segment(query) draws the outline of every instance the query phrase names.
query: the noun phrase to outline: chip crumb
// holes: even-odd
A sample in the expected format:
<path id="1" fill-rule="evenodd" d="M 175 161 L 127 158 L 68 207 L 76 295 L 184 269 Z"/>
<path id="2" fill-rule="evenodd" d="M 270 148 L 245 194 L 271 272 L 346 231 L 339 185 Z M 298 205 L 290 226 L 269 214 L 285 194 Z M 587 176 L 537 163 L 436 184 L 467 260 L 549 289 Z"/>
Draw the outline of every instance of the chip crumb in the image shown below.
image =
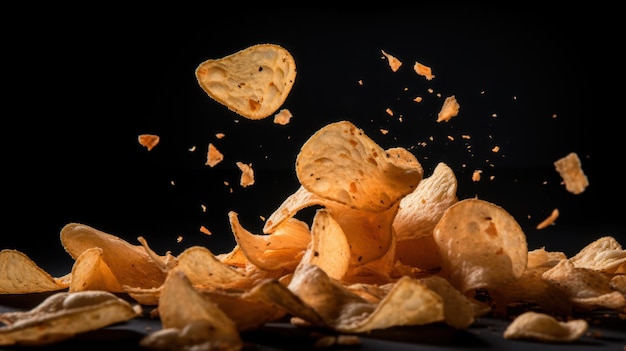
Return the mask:
<path id="1" fill-rule="evenodd" d="M 472 176 L 472 180 L 473 182 L 477 182 L 480 181 L 481 177 L 482 170 L 474 170 Z"/>
<path id="2" fill-rule="evenodd" d="M 293 116 L 289 109 L 281 109 L 274 117 L 273 121 L 275 124 L 284 125 L 288 124 Z"/>
<path id="3" fill-rule="evenodd" d="M 574 194 L 579 194 L 583 192 L 589 184 L 588 180 L 582 169 L 581 161 L 575 152 L 572 152 L 554 162 L 554 165 L 557 171 L 563 180 L 567 191 Z"/>
<path id="4" fill-rule="evenodd" d="M 387 107 L 385 111 L 388 115 L 393 116 L 394 113 L 393 113 L 392 109 L 388 108 Z"/>
<path id="5" fill-rule="evenodd" d="M 181 235 L 179 235 L 176 240 L 178 244 L 179 243 L 183 241 L 183 236 Z"/>
<path id="6" fill-rule="evenodd" d="M 224 158 L 223 154 L 211 143 L 209 143 L 208 148 L 207 155 L 207 159 L 205 165 L 207 165 L 211 167 L 213 167 L 222 161 Z"/>
<path id="7" fill-rule="evenodd" d="M 385 129 L 380 128 L 382 129 L 380 129 L 381 134 L 385 135 L 388 134 L 389 131 Z"/>
<path id="8" fill-rule="evenodd" d="M 423 97 L 419 96 L 415 97 L 413 100 L 414 102 L 418 102 L 418 103 L 423 101 Z"/>
<path id="9" fill-rule="evenodd" d="M 383 50 L 381 50 L 382 54 L 387 58 L 389 65 L 393 72 L 395 72 L 399 69 L 402 64 L 402 62 L 394 56 L 387 53 Z"/>
<path id="10" fill-rule="evenodd" d="M 424 76 L 427 80 L 431 80 L 436 77 L 432 74 L 432 71 L 430 67 L 422 64 L 416 61 L 414 65 L 414 69 L 417 74 L 421 76 Z"/>
<path id="11" fill-rule="evenodd" d="M 246 187 L 254 184 L 254 174 L 253 169 L 251 164 L 246 164 L 238 161 L 236 164 L 241 171 L 240 185 L 243 187 Z"/>
<path id="12" fill-rule="evenodd" d="M 540 230 L 545 228 L 551 225 L 555 222 L 559 215 L 559 211 L 556 207 L 548 217 L 541 222 L 536 226 L 536 229 Z"/>
<path id="13" fill-rule="evenodd" d="M 498 153 L 500 151 L 500 147 L 498 146 L 494 146 L 491 151 L 495 153 Z"/>
<path id="14" fill-rule="evenodd" d="M 203 225 L 201 225 L 199 229 L 200 232 L 205 234 L 208 235 L 212 235 L 212 232 L 207 228 Z"/>
<path id="15" fill-rule="evenodd" d="M 202 204 L 201 203 L 201 208 L 203 212 L 206 212 L 207 208 L 206 205 Z"/>
<path id="16" fill-rule="evenodd" d="M 216 133 L 215 136 L 218 139 L 223 139 L 225 137 L 225 133 L 224 133 L 218 132 L 220 133 Z"/>
<path id="17" fill-rule="evenodd" d="M 358 82 L 357 83 L 361 86 L 363 86 L 363 80 L 358 80 Z"/>
<path id="18" fill-rule="evenodd" d="M 196 150 L 196 146 L 194 145 L 195 146 L 191 146 L 188 150 L 188 151 L 193 152 Z"/>
<path id="19" fill-rule="evenodd" d="M 448 122 L 451 118 L 457 116 L 459 112 L 460 106 L 456 99 L 454 95 L 446 98 L 440 111 L 438 114 L 437 122 L 441 122 L 444 121 Z"/>
<path id="20" fill-rule="evenodd" d="M 138 141 L 142 146 L 146 147 L 148 151 L 151 151 L 160 141 L 160 136 L 152 134 L 142 134 L 138 136 Z"/>

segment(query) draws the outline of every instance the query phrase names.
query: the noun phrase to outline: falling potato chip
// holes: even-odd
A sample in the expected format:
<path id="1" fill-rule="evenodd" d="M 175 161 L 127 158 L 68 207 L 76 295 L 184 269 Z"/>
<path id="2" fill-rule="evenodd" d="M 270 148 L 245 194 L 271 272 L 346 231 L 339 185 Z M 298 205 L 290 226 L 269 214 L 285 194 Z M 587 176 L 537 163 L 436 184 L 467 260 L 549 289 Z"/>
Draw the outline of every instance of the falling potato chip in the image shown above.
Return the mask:
<path id="1" fill-rule="evenodd" d="M 404 196 L 413 191 L 422 178 L 423 170 L 415 156 L 405 149 L 397 148 L 385 150 L 368 137 L 364 132 L 349 121 L 340 121 L 324 126 L 310 137 L 301 148 L 296 160 L 296 171 L 298 179 L 303 186 L 316 195 L 358 209 L 372 212 L 385 210 L 391 207 Z"/>
<path id="2" fill-rule="evenodd" d="M 434 230 L 434 237 L 443 259 L 442 275 L 449 278 L 450 282 L 463 293 L 478 288 L 485 288 L 501 286 L 511 282 L 522 275 L 526 267 L 528 254 L 526 236 L 516 220 L 505 210 L 499 206 L 484 200 L 471 198 L 462 200 L 451 206 L 446 210 Z"/>
<path id="3" fill-rule="evenodd" d="M 281 125 L 285 125 L 289 124 L 290 121 L 293 116 L 289 109 L 281 109 L 274 117 L 274 123 L 277 124 Z"/>
<path id="4" fill-rule="evenodd" d="M 224 155 L 217 149 L 213 143 L 209 143 L 208 147 L 206 163 L 204 164 L 213 167 L 219 163 L 224 160 Z"/>
<path id="5" fill-rule="evenodd" d="M 54 278 L 40 267 L 25 254 L 17 250 L 3 249 L 0 253 L 0 294 L 21 294 L 58 291 L 68 287 L 68 283 L 64 280 L 59 278 Z"/>
<path id="6" fill-rule="evenodd" d="M 7 326 L 0 327 L 0 345 L 19 345 L 38 346 L 47 345 L 72 338 L 78 334 L 99 329 L 117 323 L 123 322 L 139 316 L 141 312 L 140 308 L 135 308 L 126 301 L 109 292 L 103 291 L 84 291 L 80 292 L 59 292 L 48 297 L 32 310 L 26 311 L 0 313 L 0 320 L 10 322 Z"/>
<path id="7" fill-rule="evenodd" d="M 203 62 L 196 68 L 195 75 L 200 86 L 210 97 L 234 112 L 248 119 L 257 120 L 265 118 L 273 114 L 283 105 L 295 82 L 297 73 L 295 60 L 289 51 L 279 45 L 271 44 L 258 44 L 219 59 L 210 59 Z"/>
<path id="8" fill-rule="evenodd" d="M 588 180 L 582 169 L 581 161 L 575 152 L 572 152 L 554 162 L 554 165 L 557 171 L 563 180 L 567 191 L 574 194 L 580 194 L 585 191 L 586 188 L 589 184 Z"/>
<path id="9" fill-rule="evenodd" d="M 158 135 L 150 134 L 142 134 L 138 136 L 138 141 L 142 146 L 146 147 L 148 151 L 150 151 L 160 142 L 160 138 Z"/>
<path id="10" fill-rule="evenodd" d="M 414 67 L 414 71 L 419 75 L 424 76 L 427 80 L 431 80 L 436 77 L 432 74 L 432 72 L 431 68 L 418 62 L 415 62 Z"/>
<path id="11" fill-rule="evenodd" d="M 559 216 L 560 212 L 557 208 L 555 208 L 548 217 L 547 217 L 536 226 L 536 229 L 540 230 L 545 228 L 554 223 Z"/>
<path id="12" fill-rule="evenodd" d="M 402 63 L 399 59 L 394 56 L 390 54 L 389 54 L 383 50 L 381 50 L 381 51 L 384 56 L 388 61 L 388 63 L 392 71 L 395 72 L 399 69 L 402 64 Z"/>
<path id="13" fill-rule="evenodd" d="M 560 321 L 548 314 L 529 311 L 519 315 L 508 325 L 503 334 L 504 339 L 526 339 L 547 342 L 572 342 L 577 340 L 584 335 L 588 328 L 588 323 L 583 319 L 574 319 L 566 321 Z"/>
<path id="14" fill-rule="evenodd" d="M 457 116 L 459 112 L 460 105 L 457 101 L 455 96 L 453 95 L 445 99 L 441 109 L 438 114 L 437 122 L 441 122 L 443 121 L 447 122 L 453 117 Z"/>

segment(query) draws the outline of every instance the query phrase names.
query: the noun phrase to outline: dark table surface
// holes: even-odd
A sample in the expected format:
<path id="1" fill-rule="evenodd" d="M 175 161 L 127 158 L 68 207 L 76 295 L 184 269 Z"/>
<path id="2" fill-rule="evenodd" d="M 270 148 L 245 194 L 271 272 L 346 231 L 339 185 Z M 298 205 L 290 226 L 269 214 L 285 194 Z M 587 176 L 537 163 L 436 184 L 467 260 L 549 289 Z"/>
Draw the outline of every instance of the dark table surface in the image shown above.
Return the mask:
<path id="1" fill-rule="evenodd" d="M 44 11 L 24 17 L 23 24 L 38 30 L 5 42 L 6 102 L 12 127 L 3 129 L 4 219 L 0 247 L 21 250 L 52 275 L 66 274 L 74 263 L 59 242 L 59 231 L 66 223 L 81 222 L 135 243 L 138 236 L 144 236 L 155 251 L 177 254 L 194 245 L 206 246 L 216 253 L 227 252 L 235 245 L 226 214 L 231 210 L 237 211 L 244 227 L 259 233 L 266 217 L 298 187 L 293 164 L 300 147 L 312 133 L 330 122 L 342 119 L 351 120 L 384 148 L 401 146 L 412 149 L 428 176 L 439 162 L 447 162 L 458 176 L 458 198 L 478 197 L 501 205 L 517 219 L 526 234 L 530 249 L 542 247 L 572 255 L 600 236 L 611 235 L 626 245 L 622 178 L 614 166 L 623 147 L 616 126 L 605 118 L 620 112 L 600 113 L 601 108 L 618 109 L 608 101 L 605 80 L 615 72 L 615 60 L 596 38 L 615 38 L 614 21 L 607 20 L 593 26 L 587 25 L 592 12 L 577 11 L 569 16 L 544 11 L 433 7 L 417 10 L 333 12 L 319 11 L 250 12 L 212 16 L 187 13 L 188 21 L 176 26 L 169 16 L 142 16 L 117 10 L 99 20 L 89 16 L 46 16 Z M 271 119 L 248 121 L 210 99 L 198 86 L 193 71 L 203 60 L 222 57 L 258 43 L 279 43 L 294 55 L 298 70 L 296 82 L 283 107 L 295 114 L 288 126 L 274 125 Z M 571 346 L 502 340 L 503 321 L 482 319 L 466 331 L 454 331 L 434 326 L 377 331 L 362 337 L 361 349 L 531 349 L 625 349 L 625 323 L 609 319 L 591 327 L 590 334 Z M 88 334 L 72 342 L 131 346 L 147 328 L 158 328 L 158 321 L 142 319 Z M 566 192 L 552 162 L 570 152 L 577 152 L 591 185 L 579 196 Z M 246 336 L 262 349 L 289 349 L 294 341 L 306 339 L 308 333 L 278 322 Z M 455 95 L 461 106 L 460 114 L 447 123 L 434 122 L 444 97 Z M 239 187 L 236 160 L 254 165 L 256 185 L 246 188 Z M 227 160 L 214 168 L 205 167 L 207 143 L 215 142 Z M 138 134 L 159 134 L 162 142 L 150 152 L 136 142 Z M 415 60 L 432 67 L 435 78 L 429 82 L 411 71 Z M 561 214 L 555 225 L 539 231 L 534 227 L 557 207 Z M 398 72 L 392 73 L 382 55 L 382 49 L 405 62 Z M 15 299 L 0 297 L 2 308 L 14 308 Z M 473 169 L 483 169 L 481 182 L 470 181 Z M 198 232 L 202 224 L 212 231 L 211 237 Z M 426 96 L 422 104 L 411 101 L 416 94 Z M 218 132 L 227 134 L 223 140 L 215 139 Z M 394 109 L 394 118 L 384 111 Z"/>

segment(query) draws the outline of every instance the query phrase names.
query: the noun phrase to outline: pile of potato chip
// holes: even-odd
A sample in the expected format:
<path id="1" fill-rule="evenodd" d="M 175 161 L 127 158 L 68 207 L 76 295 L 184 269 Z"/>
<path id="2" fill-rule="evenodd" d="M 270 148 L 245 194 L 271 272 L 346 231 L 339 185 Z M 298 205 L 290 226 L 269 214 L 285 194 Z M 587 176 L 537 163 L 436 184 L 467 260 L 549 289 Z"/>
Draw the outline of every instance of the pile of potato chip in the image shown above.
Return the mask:
<path id="1" fill-rule="evenodd" d="M 454 329 L 468 329 L 479 317 L 491 314 L 506 316 L 509 305 L 521 302 L 538 306 L 538 310 L 521 314 L 512 321 L 502 337 L 558 342 L 574 342 L 588 330 L 587 321 L 574 318 L 575 313 L 609 309 L 626 319 L 626 250 L 610 235 L 589 244 L 572 257 L 542 249 L 528 250 L 525 234 L 515 219 L 501 206 L 476 198 L 458 199 L 456 175 L 447 164 L 441 163 L 427 176 L 416 156 L 403 147 L 383 149 L 354 124 L 346 120 L 328 124 L 313 134 L 302 146 L 294 166 L 300 185 L 266 220 L 262 233 L 254 233 L 243 227 L 235 211 L 228 216 L 236 244 L 232 251 L 216 255 L 201 245 L 188 248 L 178 255 L 155 253 L 142 236 L 136 245 L 84 224 L 71 222 L 61 230 L 60 240 L 67 253 L 75 260 L 70 273 L 61 277 L 51 276 L 20 251 L 6 248 L 0 252 L 0 294 L 55 293 L 31 311 L 0 313 L 0 345 L 44 345 L 68 339 L 77 334 L 140 317 L 141 307 L 152 307 L 152 316 L 161 320 L 162 329 L 147 334 L 139 343 L 148 350 L 239 350 L 245 347 L 240 332 L 257 329 L 270 322 L 288 319 L 295 326 L 319 328 L 350 335 L 397 326 L 417 326 L 440 322 Z M 204 90 L 217 89 L 215 100 L 227 106 L 233 97 L 232 110 L 254 120 L 273 114 L 281 105 L 295 78 L 295 62 L 284 48 L 266 43 L 200 66 L 196 72 Z M 317 208 L 311 223 L 298 219 L 298 213 L 308 207 Z M 249 92 L 231 96 L 229 87 L 245 85 Z M 129 295 L 135 306 L 116 296 L 117 292 Z M 267 85 L 277 89 L 267 93 Z"/>

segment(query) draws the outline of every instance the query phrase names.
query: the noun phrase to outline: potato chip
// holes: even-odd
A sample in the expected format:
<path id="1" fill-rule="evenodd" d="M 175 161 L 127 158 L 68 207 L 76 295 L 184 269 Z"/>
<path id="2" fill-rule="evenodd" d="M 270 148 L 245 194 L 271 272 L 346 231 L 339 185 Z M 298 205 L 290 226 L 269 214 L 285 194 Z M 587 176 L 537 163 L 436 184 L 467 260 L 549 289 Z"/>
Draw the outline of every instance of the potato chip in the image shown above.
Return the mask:
<path id="1" fill-rule="evenodd" d="M 296 174 L 302 186 L 320 197 L 346 205 L 352 208 L 371 212 L 382 211 L 390 208 L 403 197 L 413 191 L 422 178 L 423 170 L 416 157 L 407 150 L 399 148 L 384 150 L 349 121 L 340 121 L 323 126 L 305 142 L 296 158 Z"/>
<path id="2" fill-rule="evenodd" d="M 210 59 L 203 62 L 196 68 L 195 74 L 200 87 L 213 99 L 234 112 L 248 119 L 257 120 L 265 118 L 273 114 L 283 105 L 295 82 L 297 73 L 295 60 L 289 51 L 277 44 L 258 44 L 219 59 Z"/>
<path id="3" fill-rule="evenodd" d="M 244 346 L 235 324 L 216 304 L 195 289 L 182 271 L 172 271 L 168 276 L 163 286 L 158 305 L 159 315 L 162 325 L 162 329 L 147 335 L 140 340 L 140 346 L 148 349 L 163 350 L 188 349 L 195 347 L 199 349 L 212 349 L 239 350 Z"/>
<path id="4" fill-rule="evenodd" d="M 215 147 L 213 143 L 209 143 L 208 147 L 207 156 L 205 164 L 211 167 L 213 167 L 219 163 L 224 160 L 224 155 Z"/>
<path id="5" fill-rule="evenodd" d="M 383 50 L 381 50 L 382 53 L 387 60 L 390 67 L 393 72 L 395 72 L 400 68 L 402 64 L 401 60 L 390 54 L 389 54 Z"/>
<path id="6" fill-rule="evenodd" d="M 479 288 L 491 288 L 500 286 L 510 283 L 522 275 L 526 267 L 528 254 L 526 236 L 516 220 L 503 208 L 487 201 L 469 198 L 458 202 L 447 209 L 436 226 L 433 234 L 443 259 L 442 276 L 447 277 L 452 284 L 463 293 Z"/>
<path id="7" fill-rule="evenodd" d="M 113 274 L 119 283 L 123 286 L 146 288 L 159 287 L 164 281 L 167 273 L 162 271 L 160 265 L 153 260 L 142 245 L 133 245 L 115 236 L 86 225 L 77 223 L 69 223 L 62 228 L 60 236 L 62 245 L 71 257 L 76 260 L 84 251 L 93 248 L 100 248 L 102 252 L 101 257 Z M 111 291 L 115 293 L 124 291 Z"/>
<path id="8" fill-rule="evenodd" d="M 240 185 L 245 188 L 246 187 L 253 185 L 255 181 L 254 176 L 254 171 L 251 164 L 246 164 L 240 161 L 236 162 L 237 167 L 239 168 L 241 172 L 240 181 Z"/>
<path id="9" fill-rule="evenodd" d="M 196 286 L 206 287 L 207 286 L 224 288 L 241 286 L 243 284 L 247 283 L 245 274 L 218 260 L 209 249 L 201 246 L 194 246 L 186 249 L 177 257 L 178 265 L 171 271 L 182 271 L 189 280 Z"/>
<path id="10" fill-rule="evenodd" d="M 142 146 L 146 147 L 147 150 L 150 151 L 156 146 L 157 146 L 160 141 L 160 136 L 153 134 L 142 134 L 138 136 L 138 141 Z"/>
<path id="11" fill-rule="evenodd" d="M 543 313 L 529 311 L 519 315 L 508 325 L 503 334 L 504 339 L 526 339 L 547 342 L 572 342 L 577 340 L 584 335 L 588 328 L 588 323 L 583 319 L 574 319 L 566 321 L 559 321 L 553 316 Z"/>
<path id="12" fill-rule="evenodd" d="M 72 268 L 69 290 L 71 292 L 90 290 L 101 290 L 115 292 L 123 291 L 123 288 L 107 264 L 102 258 L 103 250 L 98 247 L 93 247 L 82 252 L 75 262 Z"/>
<path id="13" fill-rule="evenodd" d="M 615 272 L 618 268 L 626 263 L 626 250 L 624 250 L 619 242 L 612 236 L 604 236 L 590 243 L 577 253 L 577 254 L 570 258 L 570 261 L 575 267 L 591 269 L 596 271 L 610 273 Z"/>
<path id="14" fill-rule="evenodd" d="M 547 218 L 546 218 L 537 225 L 536 228 L 538 230 L 544 229 L 550 225 L 554 224 L 560 213 L 558 209 L 556 207 Z"/>
<path id="15" fill-rule="evenodd" d="M 457 194 L 457 179 L 452 169 L 444 163 L 438 163 L 430 177 L 425 178 L 419 183 L 414 191 L 401 199 L 399 209 L 394 219 L 393 224 L 398 240 L 401 241 L 405 239 L 418 238 L 426 236 L 431 236 L 434 228 L 446 209 L 458 201 Z"/>
<path id="16" fill-rule="evenodd" d="M 414 70 L 418 75 L 423 76 L 429 81 L 436 77 L 432 73 L 432 69 L 429 67 L 416 61 L 414 65 Z"/>
<path id="17" fill-rule="evenodd" d="M 453 117 L 457 116 L 459 112 L 460 108 L 460 104 L 457 102 L 456 97 L 453 95 L 446 98 L 438 114 L 437 122 L 441 122 L 443 121 L 447 122 Z"/>
<path id="18" fill-rule="evenodd" d="M 0 345 L 17 345 L 38 346 L 47 345 L 72 338 L 78 334 L 99 329 L 117 323 L 127 321 L 140 315 L 142 309 L 133 307 L 126 301 L 109 292 L 103 291 L 84 291 L 80 292 L 58 292 L 48 297 L 37 306 L 30 311 L 8 312 L 0 314 L 0 320 L 10 323 L 6 326 L 0 327 Z"/>
<path id="19" fill-rule="evenodd" d="M 581 194 L 589 184 L 589 182 L 582 168 L 581 162 L 578 156 L 575 152 L 572 152 L 554 162 L 554 165 L 557 171 L 563 180 L 567 191 L 574 194 Z"/>
<path id="20" fill-rule="evenodd" d="M 64 289 L 69 285 L 66 280 L 59 278 L 55 278 L 41 268 L 24 253 L 16 250 L 4 249 L 0 253 L 0 294 L 21 294 L 45 292 L 52 292 Z"/>

